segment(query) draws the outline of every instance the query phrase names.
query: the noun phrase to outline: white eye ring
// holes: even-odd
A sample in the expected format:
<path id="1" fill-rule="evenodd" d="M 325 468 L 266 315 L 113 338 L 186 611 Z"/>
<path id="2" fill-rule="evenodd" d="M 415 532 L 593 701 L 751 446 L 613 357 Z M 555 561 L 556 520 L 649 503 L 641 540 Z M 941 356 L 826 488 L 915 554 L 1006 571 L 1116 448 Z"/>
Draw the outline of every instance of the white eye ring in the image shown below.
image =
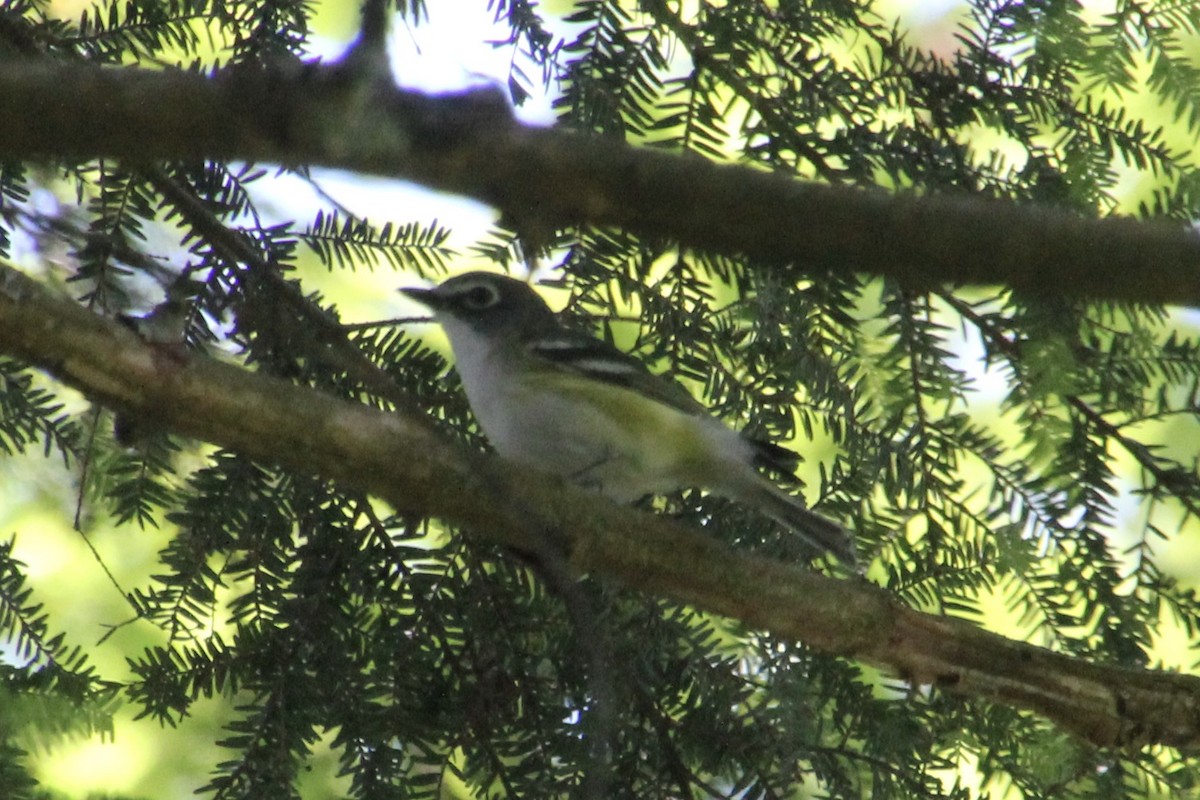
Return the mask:
<path id="1" fill-rule="evenodd" d="M 492 287 L 480 284 L 470 288 L 460 294 L 460 302 L 463 308 L 476 311 L 486 309 L 494 306 L 500 301 L 499 293 Z"/>

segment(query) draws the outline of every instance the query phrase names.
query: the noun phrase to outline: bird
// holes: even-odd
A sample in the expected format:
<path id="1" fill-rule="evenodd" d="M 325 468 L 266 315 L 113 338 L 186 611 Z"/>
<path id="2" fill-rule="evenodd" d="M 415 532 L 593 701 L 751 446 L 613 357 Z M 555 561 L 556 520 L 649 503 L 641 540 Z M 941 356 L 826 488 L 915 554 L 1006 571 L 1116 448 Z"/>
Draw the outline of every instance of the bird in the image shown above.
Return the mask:
<path id="1" fill-rule="evenodd" d="M 790 474 L 800 456 L 780 445 L 741 434 L 710 413 L 679 383 L 651 372 L 644 363 L 603 340 L 567 327 L 529 284 L 504 275 L 474 271 L 454 276 L 431 288 L 401 288 L 400 293 L 428 308 L 447 336 L 466 398 L 485 436 L 502 459 L 519 466 L 560 476 L 620 503 L 697 486 L 761 512 L 802 537 L 817 550 L 830 552 L 848 566 L 856 566 L 855 550 L 848 534 L 840 525 L 817 514 L 761 473 L 760 468 Z"/>

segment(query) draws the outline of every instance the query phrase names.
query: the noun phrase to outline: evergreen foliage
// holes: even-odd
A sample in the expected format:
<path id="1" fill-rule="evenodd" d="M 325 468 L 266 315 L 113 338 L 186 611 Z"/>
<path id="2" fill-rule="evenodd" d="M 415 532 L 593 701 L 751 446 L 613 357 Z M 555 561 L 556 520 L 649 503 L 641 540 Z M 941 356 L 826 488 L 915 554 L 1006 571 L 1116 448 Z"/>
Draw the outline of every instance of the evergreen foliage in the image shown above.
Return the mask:
<path id="1" fill-rule="evenodd" d="M 327 482 L 146 430 L 132 449 L 114 440 L 105 415 L 66 409 L 55 386 L 0 358 L 0 451 L 56 454 L 80 474 L 80 507 L 106 511 L 122 524 L 171 532 L 153 574 L 126 593 L 139 621 L 162 632 L 162 644 L 128 655 L 131 678 L 105 677 L 42 611 L 8 542 L 0 551 L 0 783 L 12 797 L 34 796 L 25 742 L 105 730 L 118 697 L 168 728 L 179 724 L 202 698 L 222 698 L 234 710 L 202 797 L 295 798 L 317 740 L 330 734 L 352 798 L 555 797 L 576 793 L 610 759 L 609 797 L 971 798 L 1012 788 L 1030 797 L 1181 797 L 1200 783 L 1197 765 L 1165 747 L 1115 753 L 1086 747 L 1033 715 L 914 686 L 669 601 L 623 592 L 588 578 L 574 598 L 519 558 L 426 520 L 397 515 Z M 915 607 L 980 620 L 1002 606 L 1029 640 L 1094 661 L 1148 666 L 1166 626 L 1182 630 L 1196 656 L 1200 600 L 1157 559 L 1200 511 L 1195 441 L 1200 399 L 1200 339 L 1165 309 L 1114 302 L 1086 303 L 999 288 L 923 287 L 829 275 L 801 262 L 779 269 L 602 228 L 554 231 L 557 300 L 575 322 L 612 338 L 685 384 L 726 420 L 809 451 L 809 500 L 854 531 L 869 577 Z M 488 4 L 511 28 L 513 101 L 554 88 L 559 125 L 643 145 L 751 164 L 809 179 L 920 193 L 972 193 L 1102 215 L 1121 211 L 1191 223 L 1200 211 L 1194 155 L 1172 144 L 1172 130 L 1200 134 L 1200 90 L 1194 48 L 1200 12 L 1193 4 L 1121 4 L 1103 19 L 1073 2 L 974 0 L 949 56 L 925 51 L 863 0 L 735 0 L 722 4 L 581 0 L 547 7 L 503 0 Z M 60 256 L 41 274 L 105 317 L 146 312 L 145 286 L 187 280 L 186 346 L 343 397 L 387 406 L 350 354 L 362 353 L 451 435 L 482 443 L 442 358 L 404 326 L 342 326 L 337 307 L 301 279 L 315 262 L 349 285 L 359 267 L 395 269 L 398 287 L 456 269 L 446 229 L 433 219 L 398 225 L 354 216 L 330 203 L 303 221 L 275 223 L 262 206 L 273 171 L 217 161 L 141 168 L 101 159 L 42 167 L 0 164 L 0 259 Z M 202 71 L 306 55 L 313 7 L 307 0 L 105 0 L 72 22 L 55 18 L 46 2 L 15 0 L 0 10 L 0 56 L 178 67 Z M 802 556 L 784 531 L 725 502 L 692 490 L 656 505 L 736 545 L 794 560 Z M 525 242 L 502 227 L 472 251 L 518 273 Z M 1158 128 L 1124 102 L 1135 92 L 1166 109 L 1174 128 Z M 591 733 L 605 716 L 614 737 L 611 753 L 597 753 Z M 597 650 L 619 680 L 597 693 Z M 1003 397 L 982 393 L 976 349 Z M 424 4 L 397 2 L 400 13 L 418 25 Z M 30 197 L 46 190 L 60 198 L 53 212 Z M 1120 194 L 1130 175 L 1142 183 L 1134 202 Z"/>

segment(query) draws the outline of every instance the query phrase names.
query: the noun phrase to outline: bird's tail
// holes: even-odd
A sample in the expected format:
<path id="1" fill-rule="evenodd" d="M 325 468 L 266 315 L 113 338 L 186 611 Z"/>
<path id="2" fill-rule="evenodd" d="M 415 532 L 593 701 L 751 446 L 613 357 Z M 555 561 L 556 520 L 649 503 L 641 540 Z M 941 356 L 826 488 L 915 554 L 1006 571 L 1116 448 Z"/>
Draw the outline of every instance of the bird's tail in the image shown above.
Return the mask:
<path id="1" fill-rule="evenodd" d="M 737 499 L 760 510 L 794 532 L 801 536 L 817 549 L 830 552 L 848 567 L 856 568 L 857 560 L 851 537 L 841 525 L 822 517 L 805 507 L 802 500 L 786 493 L 761 476 L 756 476 L 757 480 L 740 488 Z"/>

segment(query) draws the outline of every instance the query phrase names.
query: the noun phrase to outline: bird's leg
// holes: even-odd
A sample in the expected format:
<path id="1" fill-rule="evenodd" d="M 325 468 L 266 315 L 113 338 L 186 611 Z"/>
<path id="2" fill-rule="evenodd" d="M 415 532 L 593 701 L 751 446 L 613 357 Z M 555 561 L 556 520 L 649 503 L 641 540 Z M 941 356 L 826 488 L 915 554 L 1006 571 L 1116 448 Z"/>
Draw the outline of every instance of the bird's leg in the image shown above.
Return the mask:
<path id="1" fill-rule="evenodd" d="M 613 461 L 613 455 L 610 449 L 606 448 L 602 455 L 590 464 L 568 475 L 568 479 L 573 483 L 587 489 L 603 493 L 604 486 L 599 474 L 591 474 Z"/>

